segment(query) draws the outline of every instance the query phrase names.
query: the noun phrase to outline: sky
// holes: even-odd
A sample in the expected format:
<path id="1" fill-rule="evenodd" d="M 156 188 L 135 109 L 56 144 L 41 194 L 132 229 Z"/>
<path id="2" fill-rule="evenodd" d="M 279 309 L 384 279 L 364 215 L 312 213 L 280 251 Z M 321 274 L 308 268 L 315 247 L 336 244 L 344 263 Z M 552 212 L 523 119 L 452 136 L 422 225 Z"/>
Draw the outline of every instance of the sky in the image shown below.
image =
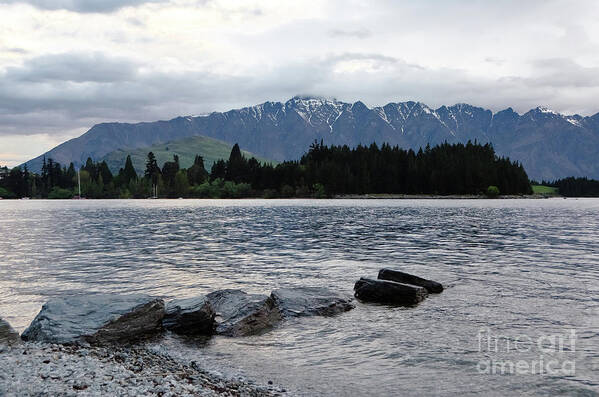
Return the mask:
<path id="1" fill-rule="evenodd" d="M 496 111 L 510 107 L 521 113 L 541 105 L 562 113 L 592 115 L 599 111 L 599 1 L 523 0 L 516 1 L 436 0 L 401 1 L 321 0 L 300 1 L 260 0 L 0 0 L 0 165 L 15 166 L 85 132 L 96 123 L 106 121 L 139 122 L 222 111 L 269 101 L 284 101 L 296 95 L 319 95 L 349 102 L 360 100 L 370 106 L 409 100 L 420 101 L 432 107 L 466 102 Z"/>

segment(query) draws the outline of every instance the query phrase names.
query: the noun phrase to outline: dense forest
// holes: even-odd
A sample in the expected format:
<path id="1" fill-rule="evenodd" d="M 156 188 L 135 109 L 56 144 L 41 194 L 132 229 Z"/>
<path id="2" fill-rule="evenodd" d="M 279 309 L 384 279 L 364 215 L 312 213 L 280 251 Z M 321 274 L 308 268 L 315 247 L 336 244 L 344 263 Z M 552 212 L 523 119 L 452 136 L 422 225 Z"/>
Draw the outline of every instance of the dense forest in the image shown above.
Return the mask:
<path id="1" fill-rule="evenodd" d="M 549 186 L 557 188 L 560 195 L 567 197 L 599 197 L 599 181 L 586 178 L 579 178 L 570 177 L 551 182 L 543 182 L 543 184 Z"/>
<path id="2" fill-rule="evenodd" d="M 289 161 L 274 165 L 261 163 L 254 158 L 246 159 L 237 144 L 233 148 L 228 159 L 215 162 L 210 171 L 206 170 L 201 156 L 196 156 L 194 163 L 189 169 L 181 169 L 177 155 L 160 168 L 153 153 L 148 153 L 144 175 L 137 175 L 129 156 L 117 175 L 113 175 L 105 162 L 95 163 L 90 158 L 78 172 L 72 164 L 65 168 L 51 159 L 45 160 L 40 174 L 31 173 L 25 168 L 0 168 L 0 197 L 7 198 L 31 197 L 36 198 L 71 198 L 77 195 L 80 180 L 81 196 L 87 198 L 146 198 L 154 196 L 167 198 L 188 197 L 204 198 L 275 197 L 327 197 L 343 194 L 387 193 L 392 194 L 434 194 L 438 195 L 461 194 L 531 194 L 530 181 L 521 164 L 496 156 L 492 146 L 474 143 L 460 144 L 443 144 L 432 148 L 428 147 L 417 152 L 386 144 L 354 147 L 342 146 L 328 146 L 315 142 L 299 161 Z"/>

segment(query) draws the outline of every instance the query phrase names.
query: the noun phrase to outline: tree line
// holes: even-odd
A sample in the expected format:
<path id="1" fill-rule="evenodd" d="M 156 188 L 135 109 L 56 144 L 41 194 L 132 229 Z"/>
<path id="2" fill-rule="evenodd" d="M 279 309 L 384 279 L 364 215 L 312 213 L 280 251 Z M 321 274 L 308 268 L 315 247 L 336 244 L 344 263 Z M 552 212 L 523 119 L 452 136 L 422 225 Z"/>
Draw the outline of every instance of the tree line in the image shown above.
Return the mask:
<path id="1" fill-rule="evenodd" d="M 36 198 L 67 199 L 78 195 L 80 185 L 82 197 L 98 199 L 107 198 L 147 198 L 153 194 L 152 183 L 159 183 L 162 193 L 162 197 L 173 197 L 178 194 L 183 195 L 188 194 L 189 182 L 201 183 L 208 174 L 204 169 L 202 156 L 197 156 L 194 165 L 186 170 L 179 170 L 178 159 L 176 155 L 173 162 L 166 162 L 160 172 L 160 181 L 138 175 L 133 166 L 130 156 L 127 156 L 124 166 L 115 176 L 110 170 L 106 162 L 94 162 L 90 157 L 78 172 L 72 162 L 68 167 L 64 167 L 51 159 L 44 159 L 40 174 L 29 172 L 26 165 L 22 168 L 18 167 L 9 170 L 5 167 L 0 167 L 0 197 L 9 198 L 31 197 Z M 183 183 L 178 183 L 182 180 L 180 173 L 184 173 Z"/>
<path id="2" fill-rule="evenodd" d="M 585 177 L 569 177 L 550 182 L 542 182 L 543 185 L 554 187 L 558 189 L 560 195 L 567 197 L 599 197 L 599 180 L 589 179 Z"/>
<path id="3" fill-rule="evenodd" d="M 396 146 L 374 144 L 352 148 L 345 146 L 325 146 L 322 141 L 313 143 L 299 161 L 288 161 L 275 165 L 244 157 L 237 143 L 233 146 L 229 158 L 217 160 L 208 173 L 201 156 L 196 156 L 193 165 L 186 169 L 181 167 L 177 154 L 160 168 L 153 153 L 148 153 L 144 175 L 138 175 L 129 156 L 117 174 L 113 175 L 106 162 L 94 162 L 90 157 L 78 172 L 72 163 L 66 168 L 51 159 L 44 159 L 41 174 L 28 172 L 27 167 L 0 168 L 0 197 L 71 198 L 77 194 L 80 179 L 82 196 L 88 198 L 145 198 L 154 196 L 166 198 L 186 197 L 207 198 L 271 197 L 329 197 L 334 195 L 379 193 L 400 194 L 436 194 L 440 195 L 459 194 L 531 194 L 530 182 L 522 165 L 496 155 L 492 146 L 469 142 L 465 144 L 444 144 L 415 151 L 402 149 Z"/>
<path id="4" fill-rule="evenodd" d="M 481 145 L 475 142 L 452 144 L 445 143 L 432 148 L 429 146 L 416 152 L 384 144 L 380 148 L 375 144 L 368 146 L 358 146 L 352 149 L 346 146 L 325 146 L 321 143 L 311 145 L 310 151 L 300 159 L 300 166 L 305 167 L 305 176 L 309 183 L 322 183 L 327 193 L 338 194 L 390 193 L 395 194 L 434 194 L 441 195 L 458 194 L 475 195 L 487 192 L 490 186 L 494 186 L 502 194 L 531 194 L 531 189 L 529 179 L 522 165 L 507 158 L 499 158 L 490 144 Z"/>

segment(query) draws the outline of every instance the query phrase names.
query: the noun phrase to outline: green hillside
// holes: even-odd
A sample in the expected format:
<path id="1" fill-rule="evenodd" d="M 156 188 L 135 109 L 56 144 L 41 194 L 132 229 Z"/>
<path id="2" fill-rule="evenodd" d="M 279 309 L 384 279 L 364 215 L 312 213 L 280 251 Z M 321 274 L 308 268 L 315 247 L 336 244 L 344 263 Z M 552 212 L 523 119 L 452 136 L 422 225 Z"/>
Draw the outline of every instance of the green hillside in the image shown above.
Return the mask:
<path id="1" fill-rule="evenodd" d="M 152 151 L 155 155 L 159 166 L 162 167 L 166 161 L 171 161 L 175 154 L 179 156 L 180 166 L 183 168 L 188 168 L 192 165 L 196 155 L 201 155 L 204 159 L 205 168 L 209 171 L 216 160 L 223 159 L 228 159 L 233 145 L 215 139 L 202 136 L 192 137 L 166 143 L 153 145 L 149 147 L 127 150 L 120 149 L 110 153 L 103 157 L 100 161 L 105 160 L 112 172 L 116 174 L 124 166 L 127 155 L 131 155 L 133 165 L 139 175 L 143 175 L 148 152 Z M 270 162 L 276 165 L 276 162 L 264 159 L 256 156 L 249 152 L 241 150 L 247 158 L 256 157 L 260 162 L 265 163 Z"/>

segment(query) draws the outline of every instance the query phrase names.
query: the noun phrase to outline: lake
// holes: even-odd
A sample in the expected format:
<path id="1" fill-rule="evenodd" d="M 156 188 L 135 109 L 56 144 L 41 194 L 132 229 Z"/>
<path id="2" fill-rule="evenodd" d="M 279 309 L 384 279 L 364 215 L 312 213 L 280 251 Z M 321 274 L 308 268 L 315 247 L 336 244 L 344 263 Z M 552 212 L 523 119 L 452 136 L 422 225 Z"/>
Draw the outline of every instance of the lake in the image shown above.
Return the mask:
<path id="1" fill-rule="evenodd" d="M 416 307 L 398 308 L 357 303 L 355 310 L 330 318 L 316 317 L 289 320 L 265 335 L 234 339 L 216 336 L 205 343 L 169 335 L 154 345 L 174 356 L 197 361 L 228 376 L 244 375 L 263 384 L 270 380 L 298 396 L 408 395 L 533 395 L 560 394 L 595 395 L 599 390 L 599 199 L 521 200 L 162 200 L 0 201 L 0 315 L 22 332 L 49 297 L 92 292 L 141 292 L 171 298 L 190 297 L 229 287 L 256 293 L 268 293 L 275 288 L 289 286 L 324 286 L 351 294 L 354 282 L 361 277 L 375 278 L 380 267 L 396 268 L 444 283 L 445 292 L 433 295 Z"/>

